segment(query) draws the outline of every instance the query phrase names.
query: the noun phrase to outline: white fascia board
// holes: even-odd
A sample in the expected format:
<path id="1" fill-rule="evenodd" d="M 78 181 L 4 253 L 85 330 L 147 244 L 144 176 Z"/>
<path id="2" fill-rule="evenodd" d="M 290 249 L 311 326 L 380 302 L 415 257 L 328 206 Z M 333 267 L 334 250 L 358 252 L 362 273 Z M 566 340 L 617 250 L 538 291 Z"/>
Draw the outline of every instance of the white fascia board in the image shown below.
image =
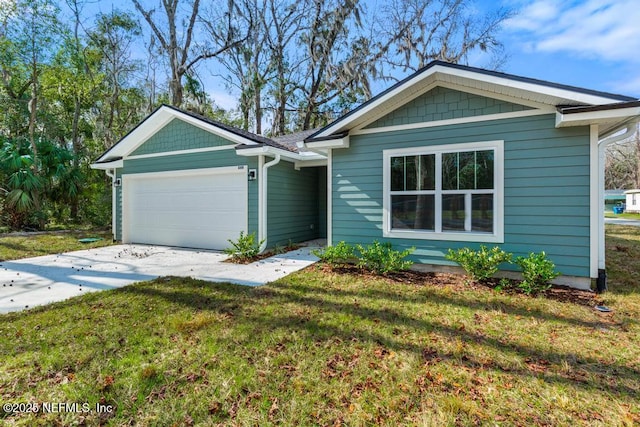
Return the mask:
<path id="1" fill-rule="evenodd" d="M 237 144 L 253 145 L 257 145 L 258 143 L 249 139 L 223 129 L 212 124 L 166 106 L 162 106 L 127 135 L 110 150 L 98 159 L 98 161 L 104 160 L 103 156 L 125 158 L 139 147 L 172 120 L 176 118 L 213 134 L 224 138 Z"/>
<path id="2" fill-rule="evenodd" d="M 349 139 L 349 135 L 347 135 L 342 138 L 338 139 L 331 139 L 312 142 L 306 142 L 305 145 L 307 149 L 312 150 L 320 150 L 338 148 L 349 148 L 350 141 Z"/>
<path id="3" fill-rule="evenodd" d="M 300 161 L 296 161 L 294 164 L 295 169 L 299 170 L 300 168 L 309 167 L 327 166 L 327 159 L 325 158 L 326 159 L 312 160 Z"/>
<path id="4" fill-rule="evenodd" d="M 350 123 L 358 122 L 362 117 L 399 95 L 411 87 L 431 77 L 434 81 L 431 85 L 425 85 L 425 89 L 441 83 L 453 89 L 457 84 L 450 84 L 444 76 L 452 76 L 473 81 L 478 81 L 501 88 L 507 88 L 509 94 L 512 94 L 514 98 L 522 98 L 517 95 L 528 92 L 575 101 L 578 104 L 599 105 L 620 102 L 620 99 L 605 97 L 562 88 L 533 83 L 505 77 L 489 75 L 473 71 L 447 67 L 440 65 L 436 65 L 415 76 L 393 90 L 381 96 L 360 110 L 355 112 L 343 121 L 339 119 L 332 125 L 328 127 L 315 137 L 328 136 L 342 129 L 349 128 Z"/>
<path id="5" fill-rule="evenodd" d="M 123 160 L 113 160 L 115 161 L 100 163 L 94 163 L 90 165 L 91 170 L 92 169 L 101 170 L 105 170 L 121 168 L 123 167 Z"/>
<path id="6" fill-rule="evenodd" d="M 556 127 L 558 128 L 562 127 L 577 126 L 608 122 L 618 121 L 640 116 L 640 107 L 628 107 L 630 108 L 625 108 L 576 113 L 563 114 L 560 112 L 556 112 Z"/>
<path id="7" fill-rule="evenodd" d="M 271 146 L 259 146 L 261 147 L 237 149 L 236 154 L 240 156 L 247 156 L 245 157 L 264 155 L 271 155 L 280 154 L 285 160 L 294 161 L 308 161 L 323 160 L 327 158 L 318 154 L 303 154 L 291 152 Z"/>

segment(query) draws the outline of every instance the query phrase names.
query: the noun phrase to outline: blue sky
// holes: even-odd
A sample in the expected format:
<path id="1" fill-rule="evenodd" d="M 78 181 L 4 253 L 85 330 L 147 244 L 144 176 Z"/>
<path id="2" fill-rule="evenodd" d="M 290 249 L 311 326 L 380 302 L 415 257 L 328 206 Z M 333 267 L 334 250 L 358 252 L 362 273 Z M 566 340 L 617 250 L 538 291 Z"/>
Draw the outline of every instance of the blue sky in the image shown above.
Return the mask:
<path id="1" fill-rule="evenodd" d="M 504 42 L 507 58 L 500 70 L 507 73 L 592 89 L 632 96 L 640 98 L 640 0 L 475 0 L 478 9 L 494 9 L 500 5 L 517 10 L 518 14 L 504 24 L 499 38 Z M 220 80 L 205 71 L 200 73 L 213 99 L 224 108 L 235 107 L 236 96 L 230 93 Z M 129 9 L 130 5 L 122 0 L 101 1 L 93 6 L 99 10 L 110 10 L 113 5 Z M 470 60 L 470 65 L 483 67 L 488 62 L 479 56 Z M 374 84 L 374 93 L 383 90 L 391 83 Z M 208 68 L 214 68 L 213 63 L 207 63 Z M 144 0 L 149 3 L 154 3 L 158 0 Z M 406 75 L 397 75 L 400 79 Z"/>
<path id="2" fill-rule="evenodd" d="M 504 72 L 592 89 L 640 97 L 640 2 L 636 0 L 513 0 L 503 2 L 505 6 L 517 8 L 520 12 L 503 26 L 502 36 L 509 58 L 502 68 Z M 489 7 L 496 4 L 495 0 L 483 0 L 479 2 Z"/>

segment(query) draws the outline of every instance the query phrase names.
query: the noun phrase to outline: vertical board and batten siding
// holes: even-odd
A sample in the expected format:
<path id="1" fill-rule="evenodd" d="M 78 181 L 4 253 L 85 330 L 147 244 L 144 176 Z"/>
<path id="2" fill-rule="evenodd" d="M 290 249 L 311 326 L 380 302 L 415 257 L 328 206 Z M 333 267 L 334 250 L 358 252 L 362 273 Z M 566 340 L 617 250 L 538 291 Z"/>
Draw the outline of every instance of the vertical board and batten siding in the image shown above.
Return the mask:
<path id="1" fill-rule="evenodd" d="M 398 248 L 416 247 L 412 260 L 420 263 L 454 265 L 443 258 L 447 250 L 465 247 L 478 248 L 480 243 L 388 238 L 382 238 L 383 180 L 383 150 L 390 149 L 499 140 L 504 140 L 504 244 L 498 245 L 517 256 L 533 252 L 545 251 L 561 273 L 569 276 L 590 277 L 590 250 L 589 127 L 555 129 L 554 114 L 472 123 L 352 136 L 349 149 L 334 149 L 332 181 L 333 190 L 332 241 L 336 243 L 342 240 L 352 243 L 369 243 L 375 240 L 388 241 Z"/>
<path id="2" fill-rule="evenodd" d="M 368 125 L 367 129 L 432 121 L 454 119 L 484 115 L 522 111 L 531 109 L 530 107 L 460 91 L 442 87 L 437 87 L 432 90 L 418 97 L 399 108 Z"/>
<path id="3" fill-rule="evenodd" d="M 320 222 L 318 193 L 319 181 L 319 168 L 314 167 L 295 170 L 293 163 L 282 160 L 276 165 L 269 168 L 267 182 L 268 186 L 267 229 L 267 247 L 286 246 L 290 241 L 296 243 L 319 238 Z"/>

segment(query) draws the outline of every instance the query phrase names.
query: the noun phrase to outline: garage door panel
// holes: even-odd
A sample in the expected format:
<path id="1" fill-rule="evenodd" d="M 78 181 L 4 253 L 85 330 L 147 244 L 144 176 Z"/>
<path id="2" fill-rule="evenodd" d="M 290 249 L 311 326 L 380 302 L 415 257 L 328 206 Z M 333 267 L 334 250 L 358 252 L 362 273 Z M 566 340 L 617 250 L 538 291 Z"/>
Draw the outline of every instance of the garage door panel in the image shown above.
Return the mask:
<path id="1" fill-rule="evenodd" d="M 221 172 L 213 168 L 196 175 L 170 174 L 150 177 L 130 175 L 126 177 L 123 190 L 125 195 L 124 215 L 125 241 L 133 243 L 143 243 L 211 249 L 222 249 L 229 246 L 228 239 L 236 239 L 241 231 L 246 231 L 247 217 L 247 181 L 244 169 Z"/>

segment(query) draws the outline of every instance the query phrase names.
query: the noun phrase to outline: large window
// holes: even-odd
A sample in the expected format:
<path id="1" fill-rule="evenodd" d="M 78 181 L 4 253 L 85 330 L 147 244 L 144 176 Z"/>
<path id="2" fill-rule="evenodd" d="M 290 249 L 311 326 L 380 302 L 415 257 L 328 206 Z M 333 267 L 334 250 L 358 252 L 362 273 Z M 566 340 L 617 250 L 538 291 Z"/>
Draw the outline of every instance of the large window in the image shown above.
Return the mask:
<path id="1" fill-rule="evenodd" d="M 390 237 L 497 242 L 502 241 L 502 140 L 480 143 L 452 145 L 411 149 L 389 150 L 384 151 L 385 173 L 384 228 L 385 236 Z"/>

